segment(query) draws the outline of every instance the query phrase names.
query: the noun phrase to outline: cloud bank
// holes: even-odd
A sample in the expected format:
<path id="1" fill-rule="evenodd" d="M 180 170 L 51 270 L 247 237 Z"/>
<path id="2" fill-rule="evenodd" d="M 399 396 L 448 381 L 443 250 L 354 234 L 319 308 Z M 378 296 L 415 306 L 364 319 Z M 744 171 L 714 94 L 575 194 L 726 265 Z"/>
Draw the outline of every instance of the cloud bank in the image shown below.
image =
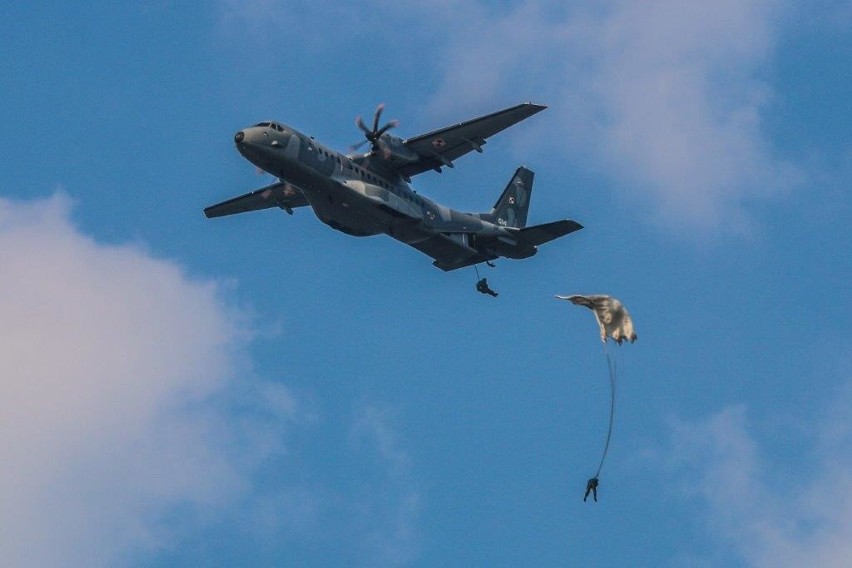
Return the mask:
<path id="1" fill-rule="evenodd" d="M 700 235 L 748 231 L 747 207 L 752 200 L 771 198 L 794 187 L 801 177 L 796 167 L 776 157 L 763 124 L 775 96 L 766 75 L 780 34 L 784 3 L 758 0 L 715 2 L 656 0 L 650 1 L 620 0 L 601 4 L 584 4 L 569 11 L 552 2 L 522 1 L 503 13 L 481 12 L 472 33 L 451 33 L 447 70 L 432 106 L 442 109 L 469 99 L 479 106 L 489 97 L 545 97 L 556 120 L 539 129 L 557 159 L 569 158 L 575 167 L 590 164 L 634 203 L 642 205 L 658 223 L 671 229 L 693 231 Z"/>
<path id="2" fill-rule="evenodd" d="M 61 195 L 28 204 L 0 199 L 0 255 L 3 265 L 0 281 L 0 464 L 0 564 L 7 566 L 91 566 L 123 564 L 136 555 L 167 549 L 193 530 L 227 514 L 253 495 L 252 474 L 266 457 L 283 451 L 282 439 L 295 411 L 295 401 L 282 386 L 255 380 L 242 353 L 250 337 L 244 316 L 223 301 L 219 284 L 191 279 L 176 263 L 154 258 L 139 246 L 101 244 L 84 235 L 69 220 L 69 200 Z"/>
<path id="3" fill-rule="evenodd" d="M 852 428 L 848 420 L 852 407 L 852 385 L 847 385 L 827 410 L 808 440 L 803 440 L 786 431 L 779 437 L 792 446 L 786 452 L 796 452 L 799 447 L 811 447 L 807 462 L 798 462 L 787 455 L 774 461 L 757 438 L 745 407 L 731 407 L 702 420 L 677 424 L 674 430 L 672 451 L 679 477 L 686 491 L 686 496 L 699 504 L 704 512 L 694 517 L 702 520 L 704 529 L 712 536 L 724 564 L 734 559 L 756 567 L 797 567 L 801 566 L 846 567 L 852 557 Z"/>

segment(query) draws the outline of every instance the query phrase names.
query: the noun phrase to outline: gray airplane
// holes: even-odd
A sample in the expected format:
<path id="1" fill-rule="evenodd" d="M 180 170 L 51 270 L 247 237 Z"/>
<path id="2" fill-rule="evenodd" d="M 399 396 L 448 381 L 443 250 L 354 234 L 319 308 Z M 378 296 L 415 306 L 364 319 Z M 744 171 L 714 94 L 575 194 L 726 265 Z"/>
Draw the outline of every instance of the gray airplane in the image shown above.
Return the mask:
<path id="1" fill-rule="evenodd" d="M 276 183 L 206 208 L 205 215 L 210 218 L 275 207 L 291 214 L 296 207 L 310 206 L 319 219 L 333 228 L 353 236 L 388 235 L 419 250 L 434 259 L 434 266 L 447 271 L 501 258 L 524 259 L 536 254 L 538 246 L 583 228 L 577 221 L 565 220 L 526 227 L 534 173 L 525 167 L 518 168 L 492 209 L 486 213 L 464 213 L 436 203 L 416 193 L 408 186 L 413 176 L 429 170 L 441 172 L 444 167 L 453 168 L 453 161 L 473 150 L 480 152 L 489 137 L 546 108 L 532 103 L 524 103 L 487 115 L 405 140 L 387 133 L 398 122 L 392 121 L 378 128 L 383 105 L 377 107 L 371 129 L 359 116 L 356 122 L 370 144 L 370 151 L 363 154 L 340 154 L 292 128 L 273 121 L 262 122 L 237 132 L 235 138 L 237 149 L 249 161 L 280 180 Z"/>

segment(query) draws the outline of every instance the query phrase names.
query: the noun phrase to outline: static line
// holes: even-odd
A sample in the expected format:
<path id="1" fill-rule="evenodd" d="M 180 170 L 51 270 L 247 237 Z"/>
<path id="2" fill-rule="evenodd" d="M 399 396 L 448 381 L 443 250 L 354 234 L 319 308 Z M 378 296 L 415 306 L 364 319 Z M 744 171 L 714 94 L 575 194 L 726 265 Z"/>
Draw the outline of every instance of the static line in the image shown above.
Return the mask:
<path id="1" fill-rule="evenodd" d="M 604 344 L 604 351 L 606 356 L 610 382 L 611 398 L 610 412 L 608 428 L 605 445 L 599 465 L 593 478 L 598 478 L 607 455 L 610 443 L 613 426 L 615 406 L 615 399 L 616 381 L 617 367 L 609 353 L 606 341 Z"/>

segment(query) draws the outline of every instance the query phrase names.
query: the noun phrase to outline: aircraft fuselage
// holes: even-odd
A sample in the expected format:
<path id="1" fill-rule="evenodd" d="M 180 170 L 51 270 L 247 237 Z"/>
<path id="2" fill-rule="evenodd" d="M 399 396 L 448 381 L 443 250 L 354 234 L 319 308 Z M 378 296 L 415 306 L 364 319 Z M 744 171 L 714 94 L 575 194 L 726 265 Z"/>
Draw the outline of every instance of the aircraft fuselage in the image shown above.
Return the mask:
<path id="1" fill-rule="evenodd" d="M 512 235 L 503 227 L 480 218 L 478 214 L 463 213 L 436 203 L 414 192 L 401 176 L 382 167 L 378 160 L 372 161 L 370 155 L 358 156 L 343 155 L 318 143 L 312 138 L 286 126 L 275 123 L 263 123 L 238 132 L 235 137 L 236 148 L 245 158 L 263 170 L 301 190 L 315 214 L 321 221 L 338 230 L 353 236 L 369 236 L 383 233 L 408 244 L 415 244 L 430 238 L 439 233 L 449 233 L 473 253 L 477 252 L 468 241 L 471 234 L 481 237 L 502 237 L 512 241 Z M 535 253 L 535 247 L 519 247 L 513 258 L 524 258 Z"/>

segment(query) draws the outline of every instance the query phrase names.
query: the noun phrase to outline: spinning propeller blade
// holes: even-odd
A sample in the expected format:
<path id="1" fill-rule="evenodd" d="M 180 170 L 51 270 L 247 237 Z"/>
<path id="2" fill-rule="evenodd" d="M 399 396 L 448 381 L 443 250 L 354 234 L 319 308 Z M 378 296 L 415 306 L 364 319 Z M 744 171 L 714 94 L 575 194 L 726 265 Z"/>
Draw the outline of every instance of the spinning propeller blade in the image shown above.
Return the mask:
<path id="1" fill-rule="evenodd" d="M 366 142 L 370 142 L 371 146 L 371 152 L 375 154 L 381 151 L 387 155 L 387 150 L 383 148 L 380 140 L 382 135 L 392 128 L 398 126 L 399 120 L 391 120 L 379 129 L 380 118 L 385 106 L 384 103 L 380 103 L 375 110 L 372 129 L 368 128 L 360 115 L 356 119 L 356 124 L 364 133 L 366 140 L 356 145 L 350 147 L 354 151 Z"/>

